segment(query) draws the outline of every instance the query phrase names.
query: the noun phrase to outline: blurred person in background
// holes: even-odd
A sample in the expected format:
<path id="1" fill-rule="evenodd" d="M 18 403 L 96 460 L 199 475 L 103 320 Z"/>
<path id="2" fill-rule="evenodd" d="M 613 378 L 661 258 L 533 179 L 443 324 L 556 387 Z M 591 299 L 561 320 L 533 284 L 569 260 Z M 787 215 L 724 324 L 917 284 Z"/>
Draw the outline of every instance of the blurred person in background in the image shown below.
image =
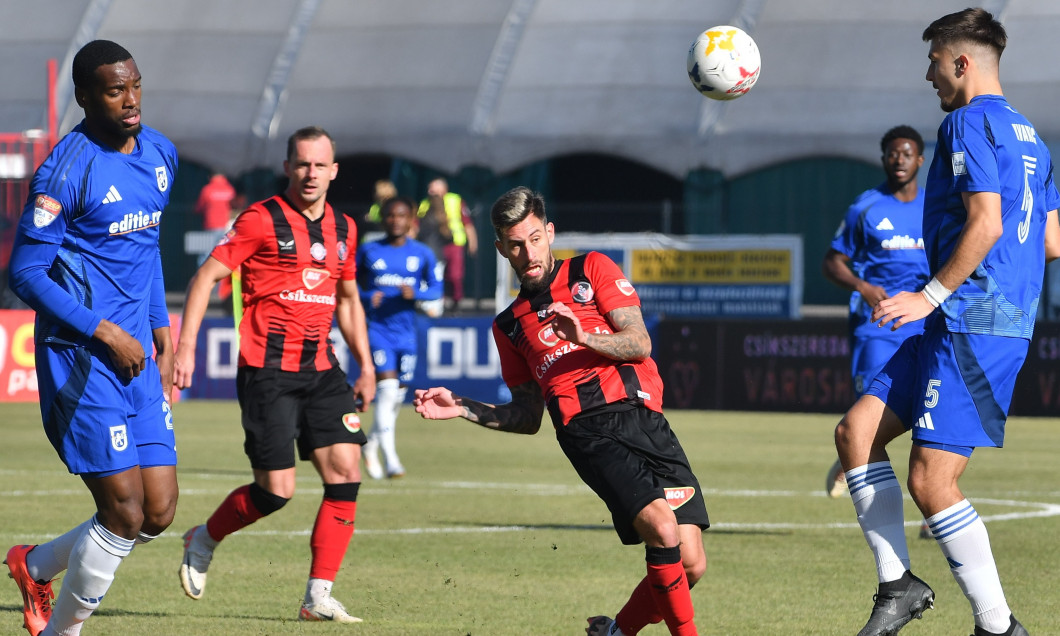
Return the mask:
<path id="1" fill-rule="evenodd" d="M 402 477 L 405 471 L 396 449 L 396 423 L 398 413 L 405 399 L 408 384 L 414 376 L 417 359 L 416 307 L 418 301 L 438 300 L 442 294 L 442 280 L 435 265 L 434 255 L 426 245 L 409 237 L 415 217 L 413 201 L 405 197 L 395 196 L 382 203 L 381 220 L 386 234 L 382 239 L 362 243 L 357 256 L 357 275 L 362 301 L 367 317 L 369 340 L 376 373 L 376 397 L 372 429 L 363 450 L 366 470 L 373 479 Z M 379 459 L 380 448 L 383 452 L 384 466 Z"/>
<path id="2" fill-rule="evenodd" d="M 468 207 L 462 197 L 458 194 L 450 192 L 447 180 L 443 178 L 436 178 L 429 182 L 427 190 L 427 198 L 421 201 L 417 216 L 422 219 L 430 209 L 430 197 L 441 197 L 452 242 L 444 247 L 445 272 L 444 276 L 446 304 L 454 309 L 464 297 L 465 251 L 473 258 L 477 255 L 478 249 L 477 233 Z"/>
<path id="3" fill-rule="evenodd" d="M 201 188 L 195 207 L 195 212 L 202 216 L 202 223 L 204 231 L 217 232 L 226 230 L 230 222 L 236 191 L 223 173 L 215 172 L 207 183 Z"/>
<path id="4" fill-rule="evenodd" d="M 887 131 L 880 141 L 885 182 L 859 195 L 848 209 L 823 260 L 822 271 L 826 279 L 851 293 L 849 305 L 849 330 L 851 346 L 851 375 L 857 399 L 863 394 L 872 380 L 907 337 L 923 332 L 923 322 L 918 322 L 896 331 L 879 328 L 871 319 L 872 312 L 878 302 L 901 290 L 921 288 L 930 279 L 922 232 L 924 192 L 918 185 L 918 171 L 922 165 L 924 144 L 921 135 L 912 127 L 901 125 Z M 838 498 L 847 491 L 845 476 L 840 463 L 837 459 L 826 476 L 826 491 L 830 497 Z"/>

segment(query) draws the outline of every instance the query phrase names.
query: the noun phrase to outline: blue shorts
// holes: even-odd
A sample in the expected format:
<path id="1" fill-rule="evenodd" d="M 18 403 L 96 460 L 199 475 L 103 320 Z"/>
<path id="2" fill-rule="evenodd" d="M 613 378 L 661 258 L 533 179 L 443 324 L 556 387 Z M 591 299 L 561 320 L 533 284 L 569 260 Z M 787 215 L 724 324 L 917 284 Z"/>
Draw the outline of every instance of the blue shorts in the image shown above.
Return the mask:
<path id="1" fill-rule="evenodd" d="M 377 375 L 389 371 L 396 371 L 399 382 L 403 385 L 412 381 L 417 363 L 416 348 L 411 349 L 385 344 L 377 348 L 373 344 L 372 351 L 373 361 Z"/>
<path id="2" fill-rule="evenodd" d="M 963 453 L 952 447 L 1003 447 L 1005 425 L 1017 376 L 1029 350 L 1029 341 L 1019 338 L 947 332 L 943 321 L 937 321 L 922 334 L 908 338 L 873 381 L 866 394 L 878 396 L 901 420 L 907 429 L 911 429 L 914 444 Z"/>
<path id="3" fill-rule="evenodd" d="M 863 394 L 875 377 L 907 338 L 922 332 L 922 328 L 914 329 L 919 323 L 907 325 L 895 331 L 873 325 L 856 332 L 852 338 L 852 347 L 851 370 L 855 393 L 859 396 Z M 866 333 L 870 329 L 874 332 Z"/>
<path id="4" fill-rule="evenodd" d="M 153 359 L 148 358 L 140 375 L 130 380 L 119 378 L 99 353 L 84 347 L 52 347 L 38 344 L 36 356 L 39 396 L 44 427 L 49 440 L 71 473 L 93 477 L 100 477 L 120 472 L 132 467 L 176 466 L 175 439 L 170 405 L 164 400 L 159 371 Z"/>

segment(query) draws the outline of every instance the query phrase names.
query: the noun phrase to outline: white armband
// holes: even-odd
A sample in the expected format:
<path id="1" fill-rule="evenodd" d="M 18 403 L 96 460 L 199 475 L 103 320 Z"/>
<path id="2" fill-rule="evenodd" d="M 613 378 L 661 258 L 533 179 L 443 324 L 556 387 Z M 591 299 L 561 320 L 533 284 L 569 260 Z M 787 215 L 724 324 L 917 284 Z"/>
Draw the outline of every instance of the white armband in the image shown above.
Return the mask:
<path id="1" fill-rule="evenodd" d="M 934 307 L 939 307 L 953 292 L 943 286 L 937 278 L 933 277 L 925 286 L 921 291 L 926 300 Z"/>

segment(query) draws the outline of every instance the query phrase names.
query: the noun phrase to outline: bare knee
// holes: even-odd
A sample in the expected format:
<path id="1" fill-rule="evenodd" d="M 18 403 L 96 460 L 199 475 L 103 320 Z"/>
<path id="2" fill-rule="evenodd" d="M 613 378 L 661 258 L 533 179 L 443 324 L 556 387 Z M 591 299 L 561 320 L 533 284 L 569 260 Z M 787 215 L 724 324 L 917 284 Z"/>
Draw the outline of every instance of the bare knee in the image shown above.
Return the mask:
<path id="1" fill-rule="evenodd" d="M 129 500 L 111 502 L 109 506 L 99 508 L 97 516 L 100 523 L 106 528 L 115 534 L 127 539 L 135 539 L 140 531 L 144 521 L 144 513 L 141 502 Z"/>
<path id="2" fill-rule="evenodd" d="M 707 568 L 707 559 L 701 550 L 697 558 L 690 559 L 684 556 L 686 551 L 682 550 L 682 561 L 689 585 L 693 585 L 701 579 L 705 573 Z"/>

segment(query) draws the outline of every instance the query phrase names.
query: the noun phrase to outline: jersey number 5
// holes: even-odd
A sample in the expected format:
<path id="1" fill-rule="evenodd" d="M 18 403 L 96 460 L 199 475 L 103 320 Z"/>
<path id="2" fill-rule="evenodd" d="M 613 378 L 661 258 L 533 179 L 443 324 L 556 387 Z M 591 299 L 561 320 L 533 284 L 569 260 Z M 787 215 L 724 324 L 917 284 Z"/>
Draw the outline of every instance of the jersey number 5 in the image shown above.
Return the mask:
<path id="1" fill-rule="evenodd" d="M 925 407 L 929 409 L 933 408 L 937 405 L 939 398 L 939 394 L 938 389 L 941 385 L 941 381 L 936 379 L 929 379 L 927 385 L 924 403 Z"/>

